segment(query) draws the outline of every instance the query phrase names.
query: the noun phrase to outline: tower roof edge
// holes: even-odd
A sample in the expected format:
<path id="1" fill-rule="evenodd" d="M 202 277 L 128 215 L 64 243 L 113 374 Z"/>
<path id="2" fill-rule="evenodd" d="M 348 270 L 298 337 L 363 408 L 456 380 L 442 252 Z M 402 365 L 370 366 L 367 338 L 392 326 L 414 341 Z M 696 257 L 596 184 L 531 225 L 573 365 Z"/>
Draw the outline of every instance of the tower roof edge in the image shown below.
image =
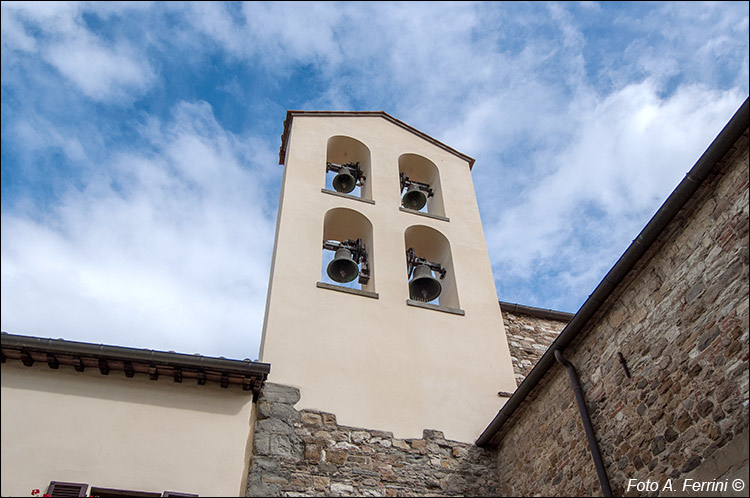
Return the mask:
<path id="1" fill-rule="evenodd" d="M 281 144 L 279 154 L 279 164 L 284 164 L 288 139 L 292 122 L 294 116 L 348 117 L 381 117 L 397 125 L 427 141 L 468 162 L 470 171 L 473 167 L 475 159 L 458 151 L 421 131 L 411 126 L 383 111 L 316 111 L 288 110 L 286 116 L 284 123 L 284 128 L 281 138 Z"/>

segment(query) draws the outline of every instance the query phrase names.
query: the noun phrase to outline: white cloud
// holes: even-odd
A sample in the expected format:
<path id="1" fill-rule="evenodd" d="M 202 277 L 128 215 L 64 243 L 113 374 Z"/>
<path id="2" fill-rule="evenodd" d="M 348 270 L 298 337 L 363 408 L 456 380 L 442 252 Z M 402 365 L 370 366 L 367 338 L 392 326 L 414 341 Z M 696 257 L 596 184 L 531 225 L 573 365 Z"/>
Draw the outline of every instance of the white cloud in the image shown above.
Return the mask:
<path id="1" fill-rule="evenodd" d="M 14 122 L 11 131 L 15 139 L 27 153 L 40 149 L 51 148 L 58 148 L 63 151 L 66 158 L 72 161 L 81 162 L 86 162 L 86 153 L 81 141 L 68 130 L 58 128 L 48 120 L 37 114 L 25 114 L 23 118 Z"/>
<path id="2" fill-rule="evenodd" d="M 505 280 L 522 280 L 530 283 L 548 270 L 560 274 L 558 303 L 582 302 L 586 295 L 581 293 L 581 288 L 591 291 L 696 161 L 732 115 L 741 96 L 738 92 L 719 92 L 696 86 L 682 87 L 668 99 L 660 99 L 654 85 L 646 81 L 625 88 L 589 105 L 571 107 L 571 114 L 559 117 L 577 131 L 565 147 L 546 150 L 537 156 L 529 168 L 543 173 L 535 177 L 527 177 L 530 186 L 515 203 L 484 198 L 481 206 L 485 221 L 485 235 L 497 272 L 495 276 L 502 290 Z M 573 299 L 566 297 L 565 287 L 578 296 Z"/>
<path id="3" fill-rule="evenodd" d="M 314 2 L 245 2 L 242 6 L 246 28 L 245 34 L 253 55 L 260 58 L 267 64 L 285 66 L 291 61 L 296 62 L 322 64 L 339 62 L 339 44 L 334 31 L 337 23 L 342 20 L 341 9 L 338 3 Z"/>
<path id="4" fill-rule="evenodd" d="M 315 2 L 247 2 L 241 4 L 213 2 L 192 2 L 187 4 L 187 10 L 180 9 L 180 13 L 195 30 L 212 41 L 233 57 L 261 62 L 265 66 L 276 68 L 286 68 L 299 63 L 334 64 L 340 60 L 340 47 L 333 29 L 342 18 L 342 8 L 338 3 Z"/>
<path id="5" fill-rule="evenodd" d="M 121 39 L 108 42 L 95 35 L 86 26 L 82 19 L 85 5 L 75 2 L 4 2 L 2 6 L 3 24 L 3 48 L 9 50 L 36 51 L 86 96 L 95 100 L 112 103 L 118 101 L 130 101 L 134 95 L 142 93 L 154 80 L 154 71 L 144 54 L 133 48 L 128 41 Z M 42 33 L 32 37 L 29 33 L 36 31 Z"/>
<path id="6" fill-rule="evenodd" d="M 30 20 L 39 25 L 45 30 L 64 31 L 77 30 L 75 19 L 82 10 L 83 4 L 80 2 L 56 1 L 16 1 L 12 2 L 3 2 L 2 7 L 4 16 L 13 14 L 24 19 Z"/>
<path id="7" fill-rule="evenodd" d="M 114 48 L 105 48 L 99 41 L 86 38 L 71 40 L 49 46 L 45 51 L 45 58 L 86 95 L 95 100 L 102 101 L 120 100 L 127 97 L 132 93 L 139 93 L 153 81 L 153 72 L 148 63 L 135 56 L 128 47 L 120 45 Z"/>
<path id="8" fill-rule="evenodd" d="M 2 35 L 2 48 L 3 56 L 7 50 L 9 51 L 15 49 L 27 52 L 32 52 L 36 50 L 36 41 L 34 37 L 27 34 L 21 22 L 13 12 L 6 9 L 6 3 L 2 3 L 2 14 L 0 17 L 0 23 Z"/>
<path id="9" fill-rule="evenodd" d="M 634 76 L 661 77 L 665 84 L 668 78 L 677 76 L 682 81 L 693 84 L 698 83 L 725 86 L 724 78 L 727 73 L 747 72 L 747 66 L 738 54 L 747 53 L 748 23 L 747 2 L 666 2 L 657 4 L 637 16 L 631 16 L 626 9 L 615 21 L 615 27 L 628 29 L 631 41 L 619 60 L 611 59 L 619 63 L 618 69 L 611 69 L 614 78 L 618 81 L 626 81 Z"/>
<path id="10" fill-rule="evenodd" d="M 264 196 L 264 173 L 256 174 L 256 169 L 270 166 L 251 162 L 256 155 L 246 144 L 259 145 L 252 137 L 237 137 L 220 129 L 206 104 L 181 104 L 171 122 L 159 124 L 160 133 L 152 137 L 154 153 L 126 150 L 114 155 L 112 167 L 90 178 L 81 192 L 67 194 L 60 205 L 38 221 L 3 213 L 2 264 L 2 328 L 19 333 L 47 335 L 98 343 L 102 337 L 119 337 L 122 345 L 172 350 L 179 343 L 184 352 L 217 355 L 229 353 L 253 358 L 257 355 L 275 221 L 256 201 Z M 272 157 L 271 151 L 263 151 L 261 158 Z M 54 317 L 53 333 L 48 321 Z"/>

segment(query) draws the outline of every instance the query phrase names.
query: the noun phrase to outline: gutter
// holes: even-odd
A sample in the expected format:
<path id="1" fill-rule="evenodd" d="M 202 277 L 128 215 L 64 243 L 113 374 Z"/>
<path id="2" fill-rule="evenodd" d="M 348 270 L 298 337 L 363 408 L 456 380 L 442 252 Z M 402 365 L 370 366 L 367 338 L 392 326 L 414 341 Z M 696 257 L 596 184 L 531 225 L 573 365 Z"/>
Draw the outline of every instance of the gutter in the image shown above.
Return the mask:
<path id="1" fill-rule="evenodd" d="M 731 119 L 640 233 L 604 278 L 540 359 L 529 374 L 504 405 L 475 443 L 479 447 L 496 447 L 498 443 L 493 441 L 503 424 L 508 420 L 530 392 L 540 381 L 555 362 L 554 350 L 563 350 L 570 344 L 653 243 L 719 162 L 748 128 L 749 115 L 747 98 Z"/>
<path id="2" fill-rule="evenodd" d="M 506 313 L 519 314 L 545 319 L 568 322 L 575 316 L 575 314 L 556 310 L 539 308 L 515 303 L 511 303 L 499 301 L 499 305 L 502 311 Z"/>
<path id="3" fill-rule="evenodd" d="M 270 371 L 270 364 L 252 361 L 248 359 L 239 360 L 161 351 L 55 339 L 18 335 L 1 332 L 2 364 L 8 359 L 23 359 L 25 365 L 30 366 L 41 359 L 33 359 L 32 355 L 38 358 L 45 357 L 51 368 L 57 368 L 61 364 L 68 364 L 68 357 L 75 359 L 76 370 L 82 371 L 96 363 L 105 375 L 110 367 L 120 369 L 108 362 L 121 362 L 126 365 L 126 375 L 131 378 L 136 371 L 133 365 L 143 365 L 153 380 L 157 380 L 159 371 L 166 367 L 173 375 L 177 375 L 174 381 L 181 382 L 183 372 L 186 377 L 199 378 L 203 382 L 214 377 L 221 378 L 222 388 L 229 384 L 241 383 L 244 390 L 252 390 L 256 396 Z M 81 360 L 85 360 L 85 367 Z"/>
<path id="4" fill-rule="evenodd" d="M 2 348 L 24 349 L 63 354 L 77 354 L 96 357 L 104 357 L 114 360 L 124 360 L 153 363 L 168 364 L 176 366 L 219 370 L 223 372 L 246 375 L 251 374 L 268 374 L 270 370 L 270 364 L 257 362 L 203 356 L 180 353 L 106 345 L 36 337 L 2 333 Z"/>

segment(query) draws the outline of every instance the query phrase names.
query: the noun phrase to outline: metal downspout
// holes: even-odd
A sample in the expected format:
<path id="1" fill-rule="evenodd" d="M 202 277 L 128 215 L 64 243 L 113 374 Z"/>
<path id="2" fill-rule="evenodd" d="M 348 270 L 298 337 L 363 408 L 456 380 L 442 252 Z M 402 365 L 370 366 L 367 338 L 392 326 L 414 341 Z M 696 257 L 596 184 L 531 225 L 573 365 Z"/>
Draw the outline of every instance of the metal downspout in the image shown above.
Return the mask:
<path id="1" fill-rule="evenodd" d="M 604 464 L 601 455 L 590 418 L 588 410 L 584 397 L 581 385 L 574 366 L 564 357 L 560 349 L 554 349 L 555 359 L 568 370 L 571 383 L 574 391 L 580 414 L 587 438 L 604 496 L 609 497 L 613 496 Z"/>

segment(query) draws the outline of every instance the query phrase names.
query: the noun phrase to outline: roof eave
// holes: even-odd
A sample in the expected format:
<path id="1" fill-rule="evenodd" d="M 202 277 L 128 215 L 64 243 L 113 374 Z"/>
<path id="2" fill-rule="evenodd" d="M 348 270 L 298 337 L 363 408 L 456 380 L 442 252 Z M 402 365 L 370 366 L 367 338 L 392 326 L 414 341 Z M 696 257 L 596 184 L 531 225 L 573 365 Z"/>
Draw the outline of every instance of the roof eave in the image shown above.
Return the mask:
<path id="1" fill-rule="evenodd" d="M 53 355 L 63 355 L 147 365 L 165 365 L 171 368 L 193 372 L 204 372 L 253 380 L 253 391 L 257 391 L 270 373 L 270 364 L 245 360 L 239 360 L 171 352 L 72 341 L 11 334 L 4 332 L 1 335 L 2 359 L 4 364 L 7 358 L 6 354 L 15 351 Z"/>
<path id="2" fill-rule="evenodd" d="M 521 314 L 543 319 L 568 322 L 575 316 L 575 314 L 556 310 L 535 307 L 514 303 L 499 301 L 499 306 L 503 312 L 508 313 Z"/>

